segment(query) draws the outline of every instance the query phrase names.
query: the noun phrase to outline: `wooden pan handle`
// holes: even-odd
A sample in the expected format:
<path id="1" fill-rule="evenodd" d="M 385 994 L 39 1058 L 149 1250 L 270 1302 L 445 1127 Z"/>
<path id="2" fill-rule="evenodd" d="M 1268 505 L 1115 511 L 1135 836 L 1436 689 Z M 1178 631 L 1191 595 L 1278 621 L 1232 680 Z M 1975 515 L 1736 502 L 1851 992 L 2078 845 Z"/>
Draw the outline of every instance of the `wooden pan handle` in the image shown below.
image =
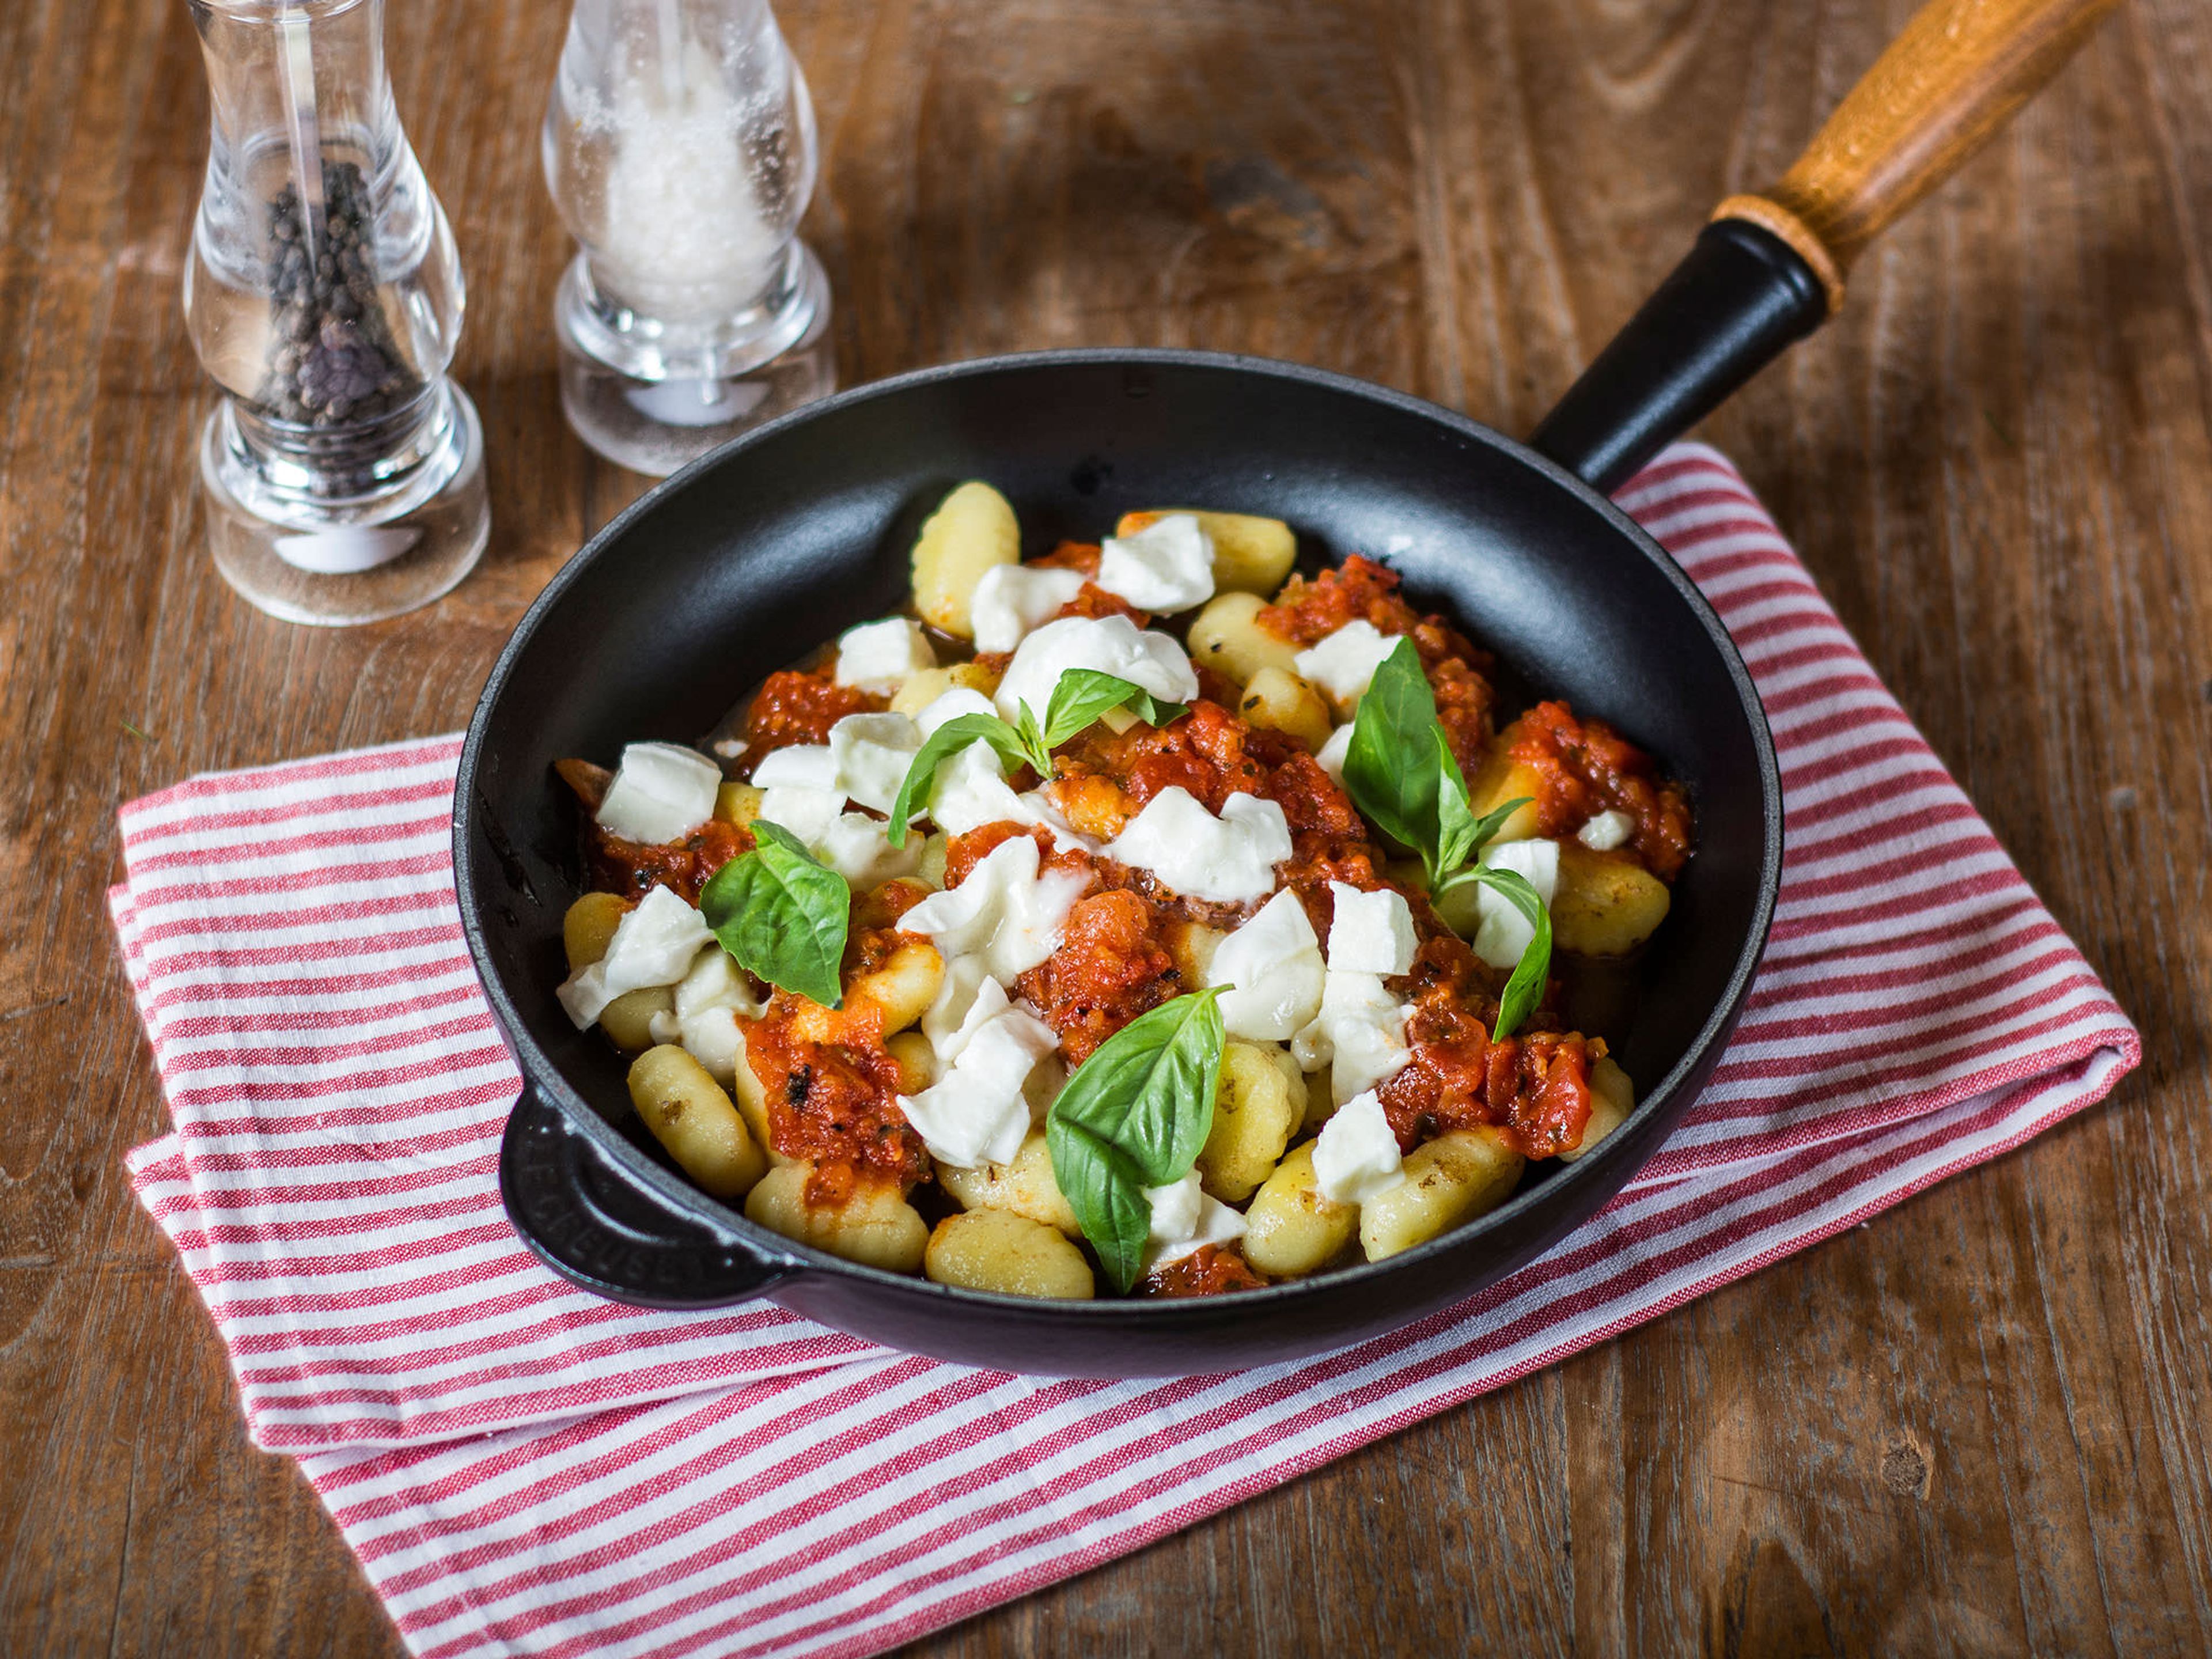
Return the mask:
<path id="1" fill-rule="evenodd" d="M 2058 71 L 2118 0 L 1929 0 L 1859 82 L 1776 186 L 1762 194 L 1731 197 L 1721 204 L 1713 217 L 1748 220 L 1778 236 L 1810 264 L 1827 291 L 1831 313 L 1841 306 L 1844 276 L 1860 252 L 1887 227 L 1963 164 Z"/>

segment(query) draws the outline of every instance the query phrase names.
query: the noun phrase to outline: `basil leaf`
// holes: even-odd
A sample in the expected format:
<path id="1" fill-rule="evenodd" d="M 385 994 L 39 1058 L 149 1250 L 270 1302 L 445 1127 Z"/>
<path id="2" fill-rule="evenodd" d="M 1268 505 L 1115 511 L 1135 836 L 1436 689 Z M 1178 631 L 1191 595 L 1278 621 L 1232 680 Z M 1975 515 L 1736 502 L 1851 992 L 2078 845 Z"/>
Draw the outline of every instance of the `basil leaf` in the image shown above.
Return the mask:
<path id="1" fill-rule="evenodd" d="M 1342 769 L 1344 785 L 1360 811 L 1390 837 L 1418 853 L 1433 872 L 1438 872 L 1440 776 L 1435 702 L 1412 639 L 1404 637 L 1380 665 L 1356 710 L 1354 729 Z"/>
<path id="2" fill-rule="evenodd" d="M 1041 781 L 1049 781 L 1054 774 L 1049 747 L 1033 712 L 1024 700 L 1018 704 L 1017 730 L 1024 759 L 1037 773 Z"/>
<path id="3" fill-rule="evenodd" d="M 1055 748 L 1087 729 L 1106 714 L 1125 706 L 1149 726 L 1162 727 L 1188 711 L 1186 705 L 1155 698 L 1150 692 L 1126 679 L 1094 669 L 1073 669 L 1061 674 L 1051 697 L 1044 726 L 1044 741 L 1048 749 Z"/>
<path id="4" fill-rule="evenodd" d="M 969 714 L 957 716 L 938 727 L 924 743 L 915 757 L 893 802 L 886 835 L 893 848 L 902 848 L 912 817 L 925 809 L 936 774 L 945 760 L 979 740 L 988 742 L 1011 765 L 1026 763 L 1028 756 L 1013 728 L 995 715 Z"/>
<path id="5" fill-rule="evenodd" d="M 1522 952 L 1501 996 L 1499 1012 L 1492 1034 L 1492 1042 L 1503 1042 L 1522 1023 L 1541 999 L 1547 981 L 1553 941 L 1552 927 L 1545 902 L 1532 884 L 1518 872 L 1476 865 L 1466 871 L 1466 877 L 1494 890 L 1510 900 L 1533 927 L 1533 937 Z"/>
<path id="6" fill-rule="evenodd" d="M 1225 1035 L 1217 987 L 1176 999 L 1136 1019 L 1102 1045 L 1074 1073 L 1048 1115 L 1047 1137 L 1056 1178 L 1116 1287 L 1126 1292 L 1135 1282 L 1150 1225 L 1150 1206 L 1143 1188 L 1170 1184 L 1188 1175 L 1211 1129 Z"/>
<path id="7" fill-rule="evenodd" d="M 1443 875 L 1466 863 L 1480 844 L 1477 838 L 1480 826 L 1472 813 L 1464 778 L 1439 722 L 1432 729 L 1439 769 L 1437 804 L 1438 837 L 1437 861 L 1429 872 L 1432 888 Z"/>
<path id="8" fill-rule="evenodd" d="M 1109 1279 L 1124 1293 L 1142 1276 L 1144 1252 L 1150 1237 L 1151 1209 L 1142 1176 L 1130 1158 L 1115 1146 L 1083 1126 L 1054 1117 L 1048 1120 L 1047 1141 L 1058 1184 L 1077 1215 L 1085 1236 L 1091 1243 Z"/>
<path id="9" fill-rule="evenodd" d="M 701 891 L 700 908 L 708 928 L 738 964 L 764 981 L 835 1010 L 842 1006 L 841 964 L 849 925 L 850 891 L 844 876 L 816 862 L 803 844 L 781 826 L 758 820 L 752 826 L 757 847 L 726 865 L 710 878 Z"/>

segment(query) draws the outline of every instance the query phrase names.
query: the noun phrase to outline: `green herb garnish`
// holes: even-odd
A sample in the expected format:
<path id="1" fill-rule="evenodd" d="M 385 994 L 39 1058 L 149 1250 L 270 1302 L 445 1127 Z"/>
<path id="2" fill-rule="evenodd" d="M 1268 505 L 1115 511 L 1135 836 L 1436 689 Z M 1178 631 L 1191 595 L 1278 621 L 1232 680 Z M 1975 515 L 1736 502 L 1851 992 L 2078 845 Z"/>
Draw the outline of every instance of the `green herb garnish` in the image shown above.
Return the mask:
<path id="1" fill-rule="evenodd" d="M 1534 932 L 1501 996 L 1492 1040 L 1502 1042 L 1525 1019 L 1540 999 L 1548 975 L 1553 936 L 1547 908 L 1532 884 L 1518 873 L 1480 864 L 1479 854 L 1527 798 L 1509 801 L 1478 818 L 1474 815 L 1464 777 L 1449 749 L 1413 641 L 1403 637 L 1378 668 L 1358 705 L 1343 769 L 1344 785 L 1362 812 L 1389 836 L 1415 852 L 1423 861 L 1432 901 L 1468 883 L 1488 886 L 1509 900 L 1530 922 Z"/>
<path id="2" fill-rule="evenodd" d="M 719 869 L 701 890 L 699 906 L 708 927 L 738 964 L 763 981 L 835 1010 L 842 1006 L 841 964 L 848 930 L 851 891 L 844 876 L 817 861 L 797 838 L 773 822 L 756 821 L 751 827 L 757 846 Z"/>
<path id="3" fill-rule="evenodd" d="M 1219 987 L 1178 997 L 1140 1017 L 1109 1039 L 1077 1070 L 1050 1109 L 1045 1131 L 1055 1177 L 1109 1279 L 1126 1294 L 1140 1276 L 1152 1210 L 1145 1189 L 1179 1182 L 1189 1172 L 1211 1130 L 1226 1032 L 1218 1003 Z"/>
<path id="4" fill-rule="evenodd" d="M 902 848 L 911 819 L 926 802 L 938 771 L 947 759 L 978 741 L 988 742 L 1010 768 L 1028 764 L 1043 780 L 1053 775 L 1052 750 L 1076 736 L 1110 712 L 1125 707 L 1151 726 L 1162 727 L 1188 711 L 1185 705 L 1162 700 L 1132 683 L 1097 670 L 1075 669 L 1062 674 L 1054 689 L 1042 726 L 1025 701 L 1018 705 L 1018 719 L 1012 723 L 994 714 L 971 714 L 957 716 L 933 732 L 916 755 L 892 805 L 887 834 L 892 848 Z"/>

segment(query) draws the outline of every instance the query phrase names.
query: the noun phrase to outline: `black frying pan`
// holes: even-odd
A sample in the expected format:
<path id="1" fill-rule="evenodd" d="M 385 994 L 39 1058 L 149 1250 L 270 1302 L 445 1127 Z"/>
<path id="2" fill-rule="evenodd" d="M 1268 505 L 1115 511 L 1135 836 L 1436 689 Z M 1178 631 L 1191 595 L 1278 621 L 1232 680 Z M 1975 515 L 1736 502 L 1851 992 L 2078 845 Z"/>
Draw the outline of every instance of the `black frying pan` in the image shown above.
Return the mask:
<path id="1" fill-rule="evenodd" d="M 1528 1261 L 1603 1205 L 1650 1156 L 1706 1079 L 1738 1017 L 1766 935 L 1780 872 L 1782 803 L 1771 743 L 1750 679 L 1711 610 L 1665 554 L 1604 493 L 1831 309 L 1850 251 L 1936 175 L 1932 166 L 1863 186 L 1826 231 L 1797 178 L 1854 111 L 1850 102 L 1774 197 L 1735 204 L 1526 447 L 1422 401 L 1321 371 L 1260 360 L 1177 351 L 1070 352 L 1009 357 L 929 370 L 848 392 L 754 432 L 691 466 L 621 514 L 554 580 L 521 622 L 489 679 L 459 766 L 454 847 L 460 911 L 477 970 L 526 1080 L 502 1146 L 501 1192 L 521 1237 L 558 1273 L 605 1296 L 650 1305 L 702 1308 L 763 1296 L 854 1334 L 942 1358 L 1020 1370 L 1103 1375 L 1206 1371 L 1291 1358 L 1382 1332 L 1468 1297 Z M 952 1289 L 848 1263 L 757 1228 L 681 1177 L 631 1112 L 623 1062 L 596 1032 L 575 1032 L 552 994 L 565 974 L 560 921 L 580 888 L 575 809 L 550 769 L 564 756 L 607 759 L 633 739 L 700 740 L 756 682 L 851 624 L 902 607 L 919 521 L 954 483 L 986 477 L 1015 505 L 1030 551 L 1103 533 L 1122 511 L 1179 502 L 1287 519 L 1307 559 L 1386 556 L 1419 603 L 1452 613 L 1518 682 L 1617 725 L 1692 788 L 1697 843 L 1615 1052 L 1640 1092 L 1629 1122 L 1577 1164 L 1539 1165 L 1501 1209 L 1402 1256 L 1240 1295 L 1182 1301 L 1040 1302 Z M 1960 38 L 2002 68 L 1967 98 L 1950 87 L 1943 120 L 1976 137 L 2063 58 L 2043 36 L 2071 46 L 2106 0 L 1936 0 L 1890 54 L 1924 68 L 1927 26 L 1947 51 Z M 1868 137 L 1846 131 L 1834 146 L 1866 167 Z M 1893 148 L 1929 130 L 1889 112 Z"/>

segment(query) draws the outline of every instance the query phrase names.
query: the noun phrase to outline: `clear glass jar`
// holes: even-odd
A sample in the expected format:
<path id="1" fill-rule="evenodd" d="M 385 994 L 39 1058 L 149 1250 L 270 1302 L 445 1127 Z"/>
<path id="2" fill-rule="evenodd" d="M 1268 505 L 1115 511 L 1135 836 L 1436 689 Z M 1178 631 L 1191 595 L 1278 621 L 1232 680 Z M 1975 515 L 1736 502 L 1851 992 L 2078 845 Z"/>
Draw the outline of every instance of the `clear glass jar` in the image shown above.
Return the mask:
<path id="1" fill-rule="evenodd" d="M 541 133 L 548 188 L 581 251 L 563 276 L 555 301 L 564 410 L 580 437 L 604 456 L 640 471 L 663 476 L 744 429 L 834 389 L 828 283 L 817 258 L 795 234 L 815 185 L 817 138 L 808 89 L 766 0 L 576 0 Z"/>
<path id="2" fill-rule="evenodd" d="M 465 285 L 449 227 L 398 122 L 382 54 L 383 0 L 191 0 L 211 89 L 211 146 L 182 293 L 189 331 L 203 365 L 227 393 L 204 428 L 199 460 L 211 548 L 221 573 L 251 602 L 289 621 L 362 623 L 413 609 L 450 590 L 480 557 L 489 530 L 480 426 L 473 406 L 447 374 L 460 333 Z"/>

